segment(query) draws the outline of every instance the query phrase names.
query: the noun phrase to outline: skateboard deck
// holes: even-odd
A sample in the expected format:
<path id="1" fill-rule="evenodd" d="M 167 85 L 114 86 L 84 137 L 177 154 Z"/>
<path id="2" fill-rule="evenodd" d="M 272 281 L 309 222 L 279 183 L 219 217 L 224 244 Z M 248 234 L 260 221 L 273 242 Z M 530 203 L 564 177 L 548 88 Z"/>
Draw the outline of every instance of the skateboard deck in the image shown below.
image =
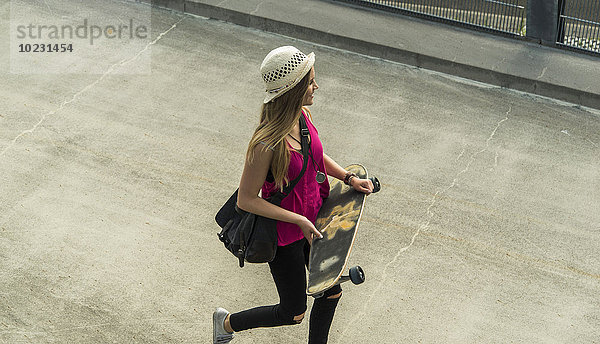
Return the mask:
<path id="1" fill-rule="evenodd" d="M 313 240 L 309 258 L 307 294 L 314 296 L 318 295 L 339 283 L 346 266 L 357 232 L 364 205 L 366 194 L 356 191 L 351 187 L 346 185 L 340 180 L 334 179 L 330 184 L 330 192 L 329 197 L 325 199 L 315 222 L 315 226 L 323 235 L 323 239 Z M 346 167 L 347 171 L 355 173 L 359 178 L 364 179 L 368 178 L 367 170 L 361 165 L 356 164 Z"/>

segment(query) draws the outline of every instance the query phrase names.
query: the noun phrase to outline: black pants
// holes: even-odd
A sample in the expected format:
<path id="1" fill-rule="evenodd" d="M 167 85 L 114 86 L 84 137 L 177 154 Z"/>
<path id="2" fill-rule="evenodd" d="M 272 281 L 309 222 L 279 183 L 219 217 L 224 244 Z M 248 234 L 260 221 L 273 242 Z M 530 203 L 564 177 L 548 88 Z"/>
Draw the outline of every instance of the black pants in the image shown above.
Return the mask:
<path id="1" fill-rule="evenodd" d="M 308 261 L 310 246 L 305 238 L 286 246 L 279 246 L 274 261 L 269 263 L 270 269 L 278 291 L 280 302 L 276 305 L 259 307 L 232 314 L 230 318 L 230 324 L 235 332 L 259 327 L 271 327 L 298 324 L 293 318 L 304 313 L 307 307 L 306 282 L 306 268 Z M 309 344 L 326 343 L 332 320 L 339 298 L 330 299 L 327 297 L 341 293 L 342 288 L 338 285 L 325 292 L 323 297 L 315 299 L 311 312 L 309 329 Z"/>

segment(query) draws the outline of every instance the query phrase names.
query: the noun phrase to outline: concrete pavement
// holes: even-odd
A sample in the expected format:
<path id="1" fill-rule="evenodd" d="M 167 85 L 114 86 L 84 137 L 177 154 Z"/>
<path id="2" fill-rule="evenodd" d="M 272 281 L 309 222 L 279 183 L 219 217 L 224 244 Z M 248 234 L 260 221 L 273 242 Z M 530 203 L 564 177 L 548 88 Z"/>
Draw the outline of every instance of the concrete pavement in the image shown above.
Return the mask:
<path id="1" fill-rule="evenodd" d="M 506 38 L 476 31 L 360 7 L 353 7 L 336 1 L 310 0 L 282 1 L 270 0 L 227 1 L 222 0 L 139 0 L 175 10 L 217 19 L 343 49 L 491 84 L 554 98 L 593 108 L 600 109 L 600 59 L 596 56 L 589 56 L 548 47 L 524 40 Z"/>
<path id="2" fill-rule="evenodd" d="M 217 305 L 233 311 L 278 302 L 267 266 L 250 264 L 242 270 L 217 239 L 213 216 L 239 182 L 246 145 L 256 123 L 262 96 L 259 64 L 273 47 L 289 44 L 316 55 L 316 78 L 320 86 L 311 110 L 327 153 L 342 165 L 361 162 L 384 183 L 382 192 L 369 198 L 351 262 L 365 268 L 367 281 L 359 286 L 346 285 L 331 332 L 330 343 L 592 343 L 600 341 L 599 312 L 600 261 L 596 252 L 600 234 L 599 191 L 600 116 L 599 112 L 530 95 L 252 29 L 153 8 L 151 41 L 146 50 L 132 51 L 127 64 L 114 59 L 103 74 L 8 74 L 8 52 L 1 50 L 0 171 L 0 343 L 208 343 L 211 337 L 211 312 Z M 308 321 L 298 326 L 238 333 L 235 343 L 305 343 Z M 81 10 L 81 3 L 71 0 L 61 8 L 49 0 L 44 3 L 22 1 L 32 18 L 72 18 Z M 110 2 L 91 10 L 90 17 L 126 17 L 148 7 L 141 3 Z M 120 74 L 147 53 L 151 58 L 152 74 Z M 8 28 L 8 5 L 0 6 L 3 27 Z M 100 61 L 81 57 L 90 67 Z"/>

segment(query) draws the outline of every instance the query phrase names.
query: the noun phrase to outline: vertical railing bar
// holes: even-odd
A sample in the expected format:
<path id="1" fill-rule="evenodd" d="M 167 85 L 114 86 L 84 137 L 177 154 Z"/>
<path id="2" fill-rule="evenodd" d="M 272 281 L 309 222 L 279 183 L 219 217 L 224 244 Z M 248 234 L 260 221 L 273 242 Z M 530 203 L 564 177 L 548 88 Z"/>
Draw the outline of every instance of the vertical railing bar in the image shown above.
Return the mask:
<path id="1" fill-rule="evenodd" d="M 523 22 L 525 26 L 526 27 L 527 23 L 527 19 L 529 8 L 529 0 L 527 0 L 527 2 L 526 6 L 522 12 L 521 13 L 520 20 L 522 24 Z M 525 28 L 525 29 L 526 31 L 527 29 Z"/>
<path id="2" fill-rule="evenodd" d="M 515 19 L 518 13 L 518 7 L 515 7 L 511 9 L 511 14 L 509 20 L 509 24 L 511 28 L 511 31 L 516 34 L 519 34 L 518 29 L 515 24 Z M 516 2 L 518 6 L 518 1 L 516 1 Z"/>
<path id="3" fill-rule="evenodd" d="M 470 11 L 472 8 L 471 3 L 472 5 L 472 0 L 468 0 L 467 6 L 464 7 L 462 11 L 462 20 L 467 23 L 469 22 L 468 20 L 468 16 Z"/>
<path id="4" fill-rule="evenodd" d="M 591 40 L 589 35 L 590 25 L 592 25 L 588 22 L 585 22 L 585 25 L 582 31 L 584 38 L 586 49 L 589 49 L 591 45 Z M 591 19 L 591 12 L 589 12 L 589 7 L 585 5 L 584 16 L 582 19 L 586 20 Z M 584 7 L 583 4 L 582 7 Z"/>
<path id="5" fill-rule="evenodd" d="M 460 13 L 456 10 L 458 9 L 458 4 L 455 2 L 454 1 L 452 13 L 451 15 L 454 21 L 459 21 L 458 17 L 458 13 Z"/>
<path id="6" fill-rule="evenodd" d="M 592 35 L 593 43 L 595 43 L 595 49 L 593 49 L 597 52 L 600 52 L 600 25 L 596 24 L 595 23 L 594 28 Z M 592 13 L 599 22 L 600 20 L 600 1 L 597 1 L 595 6 L 592 11 Z"/>
<path id="7" fill-rule="evenodd" d="M 510 32 L 515 33 L 514 27 L 512 24 L 513 12 L 514 14 L 515 7 L 510 7 L 507 9 L 507 13 L 505 17 L 505 22 L 504 24 L 506 28 L 506 31 Z"/>
<path id="8" fill-rule="evenodd" d="M 482 21 L 484 17 L 485 13 L 484 7 L 485 5 L 485 0 L 479 0 L 477 8 L 477 25 L 482 26 Z"/>
<path id="9" fill-rule="evenodd" d="M 500 4 L 499 5 L 499 11 L 498 26 L 501 30 L 506 31 L 503 25 L 503 19 L 504 21 L 507 6 Z"/>
<path id="10" fill-rule="evenodd" d="M 587 35 L 586 37 L 587 31 L 587 27 L 589 24 L 583 21 L 580 21 L 580 23 L 578 35 L 580 36 L 578 40 L 579 44 L 583 47 L 586 44 L 587 40 Z M 580 11 L 581 15 L 578 18 L 585 19 L 586 10 L 585 6 L 582 5 L 584 4 L 579 3 L 580 7 Z"/>
<path id="11" fill-rule="evenodd" d="M 508 12 L 510 9 L 510 7 L 503 5 L 504 8 L 502 10 L 502 15 L 500 18 L 500 26 L 502 29 L 502 31 L 508 31 L 508 29 L 506 27 L 506 19 L 508 16 Z"/>
<path id="12" fill-rule="evenodd" d="M 499 5 L 499 11 L 498 26 L 501 30 L 506 31 L 504 26 L 503 23 L 504 20 L 506 15 L 507 6 L 500 4 Z"/>
<path id="13" fill-rule="evenodd" d="M 448 18 L 449 4 L 447 4 L 447 0 L 443 0 L 441 1 L 442 5 L 442 15 L 444 18 Z"/>
<path id="14" fill-rule="evenodd" d="M 495 2 L 493 7 L 494 11 L 493 22 L 492 28 L 497 29 L 498 29 L 498 24 L 500 9 L 501 5 Z"/>
<path id="15" fill-rule="evenodd" d="M 483 6 L 485 5 L 485 0 L 479 0 L 477 3 L 477 14 L 476 19 L 477 25 L 482 26 L 481 22 L 483 18 L 484 12 Z"/>
<path id="16" fill-rule="evenodd" d="M 517 14 L 515 17 L 517 21 L 518 21 L 517 26 L 519 28 L 519 32 L 522 26 L 525 27 L 526 23 L 524 19 L 522 18 L 526 17 L 527 5 L 527 1 L 522 8 L 518 8 L 517 10 Z"/>
<path id="17" fill-rule="evenodd" d="M 572 45 L 578 47 L 579 45 L 580 37 L 579 30 L 581 26 L 577 20 L 573 20 L 574 26 L 574 30 L 572 38 Z M 577 18 L 581 18 L 581 7 L 577 6 L 577 2 L 573 3 L 572 3 L 574 7 L 573 10 L 573 15 L 569 15 L 572 17 Z"/>
<path id="18" fill-rule="evenodd" d="M 600 52 L 600 47 L 599 45 L 600 37 L 597 37 L 597 30 L 600 26 L 598 24 L 594 24 L 592 28 L 590 36 L 591 42 L 591 48 L 593 51 Z M 600 20 L 600 1 L 597 1 L 594 7 L 592 7 L 591 13 L 591 17 L 597 19 L 593 21 L 599 22 Z"/>
<path id="19" fill-rule="evenodd" d="M 581 21 L 582 25 L 583 23 L 581 33 L 585 45 L 588 46 L 590 41 L 589 42 L 589 38 L 588 33 L 590 24 L 587 22 Z M 581 18 L 585 20 L 589 18 L 586 16 L 590 14 L 587 11 L 588 8 L 582 4 L 581 5 L 583 13 Z"/>
<path id="20" fill-rule="evenodd" d="M 493 28 L 495 8 L 495 3 L 489 2 L 488 2 L 490 5 L 490 9 L 489 11 L 491 15 L 490 20 L 488 26 L 489 28 Z"/>
<path id="21" fill-rule="evenodd" d="M 517 29 L 518 35 L 522 36 L 522 32 L 521 30 L 523 23 L 522 16 L 523 18 L 523 13 L 525 10 L 520 8 L 516 8 L 515 13 L 514 19 L 515 23 L 514 24 Z M 527 4 L 525 4 L 525 9 L 527 6 Z"/>
<path id="22" fill-rule="evenodd" d="M 486 1 L 487 5 L 489 6 L 487 11 L 486 12 L 490 15 L 488 16 L 489 20 L 487 22 L 487 27 L 490 28 L 492 27 L 493 19 L 494 7 L 493 9 L 494 3 Z"/>
<path id="23" fill-rule="evenodd" d="M 594 46 L 595 40 L 594 41 L 595 24 L 589 24 L 589 29 L 586 33 L 588 38 L 588 49 L 590 50 L 594 50 Z M 589 8 L 589 13 L 588 11 L 589 18 L 586 18 L 593 21 L 595 12 L 595 4 Z M 596 1 L 596 3 L 600 2 L 600 1 Z"/>
<path id="24" fill-rule="evenodd" d="M 570 39 L 572 39 L 574 32 L 573 33 L 574 27 L 573 23 L 572 25 L 572 20 L 567 18 L 563 18 L 565 19 L 565 25 L 568 25 L 568 36 L 565 36 L 565 43 L 568 43 Z M 569 45 L 572 45 L 572 43 L 569 43 Z"/>
<path id="25" fill-rule="evenodd" d="M 578 29 L 577 34 L 577 43 L 579 47 L 583 47 L 583 43 L 585 40 L 584 31 L 585 33 L 585 23 L 581 21 L 579 21 Z M 585 11 L 584 6 L 579 6 L 582 4 L 579 2 L 577 2 L 579 15 L 577 17 L 581 19 L 583 19 L 584 14 Z"/>
<path id="26" fill-rule="evenodd" d="M 500 12 L 500 16 L 498 25 L 500 26 L 503 31 L 507 31 L 504 25 L 504 20 L 505 22 L 506 15 L 508 8 L 508 6 L 504 5 L 499 6 L 502 8 Z"/>
<path id="27" fill-rule="evenodd" d="M 471 23 L 470 19 L 473 9 L 473 0 L 467 0 L 469 1 L 467 6 L 463 9 L 464 13 L 464 21 L 468 23 Z"/>
<path id="28" fill-rule="evenodd" d="M 458 22 L 462 22 L 460 19 L 460 4 L 455 3 L 454 6 L 453 10 L 453 14 L 452 15 L 454 20 Z"/>
<path id="29" fill-rule="evenodd" d="M 504 22 L 505 30 L 509 32 L 514 32 L 514 28 L 510 25 L 512 16 L 514 9 L 514 7 L 508 7 L 507 10 L 507 14 L 506 14 Z"/>
<path id="30" fill-rule="evenodd" d="M 571 26 L 569 21 L 564 16 L 562 17 L 563 23 L 563 29 L 565 33 L 563 37 L 563 39 L 561 43 L 566 44 L 567 44 L 568 40 L 568 37 L 571 37 Z M 565 15 L 566 13 L 566 7 L 565 9 Z"/>
<path id="31" fill-rule="evenodd" d="M 481 1 L 479 0 L 472 0 L 473 4 L 473 5 L 471 8 L 469 16 L 469 22 L 472 24 L 476 25 L 476 20 L 478 11 L 477 10 L 478 1 Z"/>
<path id="32" fill-rule="evenodd" d="M 590 50 L 594 50 L 594 43 L 597 41 L 594 39 L 595 25 L 597 24 L 588 24 L 588 28 L 589 28 L 586 32 L 588 48 Z M 595 7 L 591 6 L 588 13 L 589 17 L 585 19 L 592 21 L 597 22 L 600 18 L 596 18 L 594 17 L 595 11 Z M 600 2 L 600 1 L 595 2 L 597 3 Z"/>
<path id="33" fill-rule="evenodd" d="M 464 21 L 468 23 L 470 23 L 470 18 L 473 8 L 473 0 L 468 0 L 468 5 L 464 10 Z"/>
<path id="34" fill-rule="evenodd" d="M 510 25 L 511 29 L 511 32 L 518 34 L 517 30 L 515 27 L 515 15 L 516 17 L 518 10 L 519 12 L 519 7 L 513 7 L 510 11 L 510 17 L 508 20 L 508 24 L 506 25 Z M 517 6 L 519 5 L 519 1 L 517 0 L 515 2 Z"/>

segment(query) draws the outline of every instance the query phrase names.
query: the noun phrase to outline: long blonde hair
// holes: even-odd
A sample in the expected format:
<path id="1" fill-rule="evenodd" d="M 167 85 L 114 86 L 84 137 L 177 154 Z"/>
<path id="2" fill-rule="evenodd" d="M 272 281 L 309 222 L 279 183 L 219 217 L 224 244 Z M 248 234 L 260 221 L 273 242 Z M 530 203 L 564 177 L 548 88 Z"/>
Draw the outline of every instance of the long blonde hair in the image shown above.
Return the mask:
<path id="1" fill-rule="evenodd" d="M 257 145 L 261 145 L 263 150 L 269 149 L 273 149 L 273 157 L 271 162 L 270 169 L 277 187 L 282 188 L 289 182 L 287 174 L 290 160 L 290 153 L 285 138 L 292 130 L 300 117 L 304 98 L 307 92 L 309 84 L 310 73 L 307 73 L 300 82 L 287 92 L 270 102 L 262 105 L 260 121 L 249 143 L 246 156 L 248 161 L 252 162 L 254 158 L 254 152 Z"/>

